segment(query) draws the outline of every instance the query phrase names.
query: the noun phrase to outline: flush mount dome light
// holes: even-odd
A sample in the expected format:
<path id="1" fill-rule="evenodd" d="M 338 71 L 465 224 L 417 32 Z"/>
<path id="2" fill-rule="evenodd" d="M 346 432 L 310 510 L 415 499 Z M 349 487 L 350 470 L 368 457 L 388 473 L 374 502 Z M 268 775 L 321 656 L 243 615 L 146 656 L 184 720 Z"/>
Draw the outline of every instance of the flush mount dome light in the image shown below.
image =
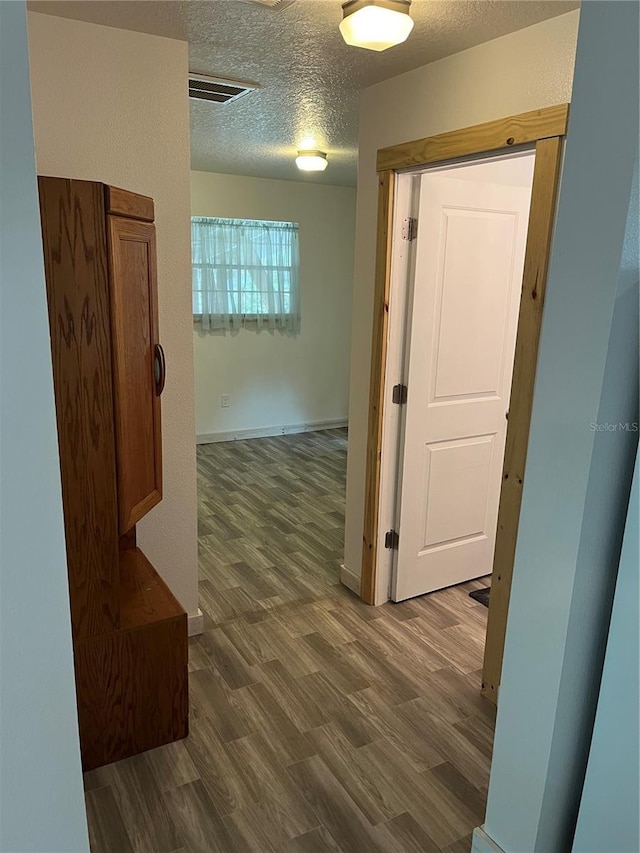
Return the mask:
<path id="1" fill-rule="evenodd" d="M 340 31 L 347 44 L 376 51 L 382 51 L 405 41 L 413 28 L 414 23 L 409 14 L 411 0 L 349 0 L 343 3 L 343 19 L 339 26 Z"/>
<path id="2" fill-rule="evenodd" d="M 296 164 L 299 169 L 305 171 L 324 171 L 327 167 L 328 163 L 326 153 L 318 150 L 299 150 L 296 160 Z"/>

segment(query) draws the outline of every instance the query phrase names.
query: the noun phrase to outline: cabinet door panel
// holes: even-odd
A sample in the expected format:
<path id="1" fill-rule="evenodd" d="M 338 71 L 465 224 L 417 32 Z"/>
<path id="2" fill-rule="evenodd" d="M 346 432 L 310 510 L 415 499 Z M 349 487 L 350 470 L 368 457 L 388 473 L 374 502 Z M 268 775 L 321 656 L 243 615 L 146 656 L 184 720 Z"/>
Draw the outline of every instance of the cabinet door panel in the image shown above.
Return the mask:
<path id="1" fill-rule="evenodd" d="M 122 535 L 162 499 L 162 471 L 160 398 L 156 391 L 154 368 L 158 338 L 155 229 L 152 224 L 109 215 L 109 248 L 115 396 L 115 421 L 119 516 L 119 530 Z"/>

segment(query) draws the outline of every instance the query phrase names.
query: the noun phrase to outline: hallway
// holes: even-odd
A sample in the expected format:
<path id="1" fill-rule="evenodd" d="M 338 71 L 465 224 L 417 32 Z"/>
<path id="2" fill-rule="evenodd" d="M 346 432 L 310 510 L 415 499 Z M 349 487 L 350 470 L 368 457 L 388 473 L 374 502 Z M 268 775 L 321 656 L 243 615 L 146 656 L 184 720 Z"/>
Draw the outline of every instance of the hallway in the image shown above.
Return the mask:
<path id="1" fill-rule="evenodd" d="M 478 694 L 487 609 L 468 598 L 469 589 L 484 586 L 482 580 L 396 605 L 368 608 L 338 582 L 343 529 L 346 429 L 204 446 L 198 448 L 201 606 L 205 616 L 205 634 L 190 641 L 191 732 L 189 738 L 84 775 L 93 851 L 153 853 L 275 851 L 302 853 L 326 851 L 399 853 L 468 852 L 472 829 L 483 821 L 493 733 L 494 707 Z"/>
<path id="2" fill-rule="evenodd" d="M 263 613 L 281 605 L 326 596 L 338 585 L 343 546 L 347 435 L 346 428 L 277 437 L 202 445 L 198 446 L 198 474 L 200 570 L 200 606 L 213 623 L 224 622 L 240 614 Z"/>

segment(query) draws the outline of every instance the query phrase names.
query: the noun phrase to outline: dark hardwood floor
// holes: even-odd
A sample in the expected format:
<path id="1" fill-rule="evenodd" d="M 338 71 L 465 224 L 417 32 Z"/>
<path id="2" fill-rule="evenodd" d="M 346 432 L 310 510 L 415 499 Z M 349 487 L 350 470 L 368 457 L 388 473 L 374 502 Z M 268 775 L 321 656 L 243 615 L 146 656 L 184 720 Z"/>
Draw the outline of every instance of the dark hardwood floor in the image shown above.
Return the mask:
<path id="1" fill-rule="evenodd" d="M 92 853 L 210 853 L 321 853 L 430 853 L 468 853 L 472 829 L 483 821 L 493 735 L 494 708 L 478 694 L 487 611 L 467 594 L 485 583 L 478 581 L 396 605 L 368 608 L 338 582 L 343 543 L 346 430 L 320 432 L 198 447 L 201 607 L 205 615 L 205 634 L 190 641 L 191 735 L 186 739 L 84 775 Z"/>

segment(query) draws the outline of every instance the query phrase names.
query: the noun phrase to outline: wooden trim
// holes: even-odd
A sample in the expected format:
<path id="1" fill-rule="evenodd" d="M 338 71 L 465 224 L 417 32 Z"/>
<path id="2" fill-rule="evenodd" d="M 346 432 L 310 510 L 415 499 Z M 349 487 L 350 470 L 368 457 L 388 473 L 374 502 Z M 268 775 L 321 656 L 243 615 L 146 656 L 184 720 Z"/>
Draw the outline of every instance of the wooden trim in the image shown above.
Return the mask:
<path id="1" fill-rule="evenodd" d="M 120 515 L 121 521 L 120 523 L 123 528 L 134 526 L 139 521 L 161 502 L 162 498 L 162 489 L 161 486 L 152 490 L 140 501 L 131 507 L 128 515 L 125 515 L 125 510 L 123 509 Z"/>
<path id="2" fill-rule="evenodd" d="M 366 481 L 362 564 L 360 592 L 362 600 L 368 604 L 374 604 L 375 596 L 376 552 L 382 440 L 383 406 L 386 356 L 387 349 L 392 227 L 395 174 L 391 171 L 379 173 L 378 212 L 372 346 L 367 447 Z"/>
<path id="3" fill-rule="evenodd" d="M 150 222 L 154 222 L 154 203 L 152 198 L 135 193 L 116 187 L 105 185 L 105 205 L 106 213 L 132 219 Z"/>
<path id="4" fill-rule="evenodd" d="M 542 140 L 537 143 L 523 280 L 523 287 L 520 307 L 499 510 L 484 661 L 482 690 L 487 697 L 496 702 L 501 673 L 506 628 L 522 496 L 539 343 L 561 159 L 561 139 L 557 137 Z"/>
<path id="5" fill-rule="evenodd" d="M 414 141 L 385 148 L 378 151 L 377 168 L 378 172 L 405 169 L 513 147 L 547 138 L 561 136 L 566 133 L 569 105 L 563 104 L 533 111 Z"/>

